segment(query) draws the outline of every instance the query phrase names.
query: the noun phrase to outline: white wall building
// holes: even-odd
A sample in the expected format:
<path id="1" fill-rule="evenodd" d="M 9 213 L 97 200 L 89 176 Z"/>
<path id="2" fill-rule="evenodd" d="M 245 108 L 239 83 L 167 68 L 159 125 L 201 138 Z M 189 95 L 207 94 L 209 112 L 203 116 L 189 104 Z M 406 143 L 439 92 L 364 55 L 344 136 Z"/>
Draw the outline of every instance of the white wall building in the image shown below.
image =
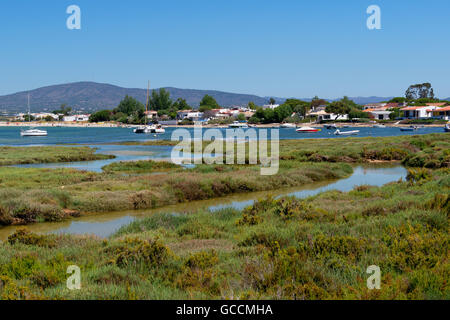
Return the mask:
<path id="1" fill-rule="evenodd" d="M 416 106 L 412 107 L 408 107 L 400 109 L 404 114 L 405 119 L 406 118 L 413 119 L 424 119 L 433 117 L 433 111 L 439 108 L 440 107 L 434 106 Z"/>
<path id="2" fill-rule="evenodd" d="M 63 119 L 64 122 L 84 122 L 89 121 L 89 119 L 90 115 L 72 115 L 68 116 L 64 116 Z"/>

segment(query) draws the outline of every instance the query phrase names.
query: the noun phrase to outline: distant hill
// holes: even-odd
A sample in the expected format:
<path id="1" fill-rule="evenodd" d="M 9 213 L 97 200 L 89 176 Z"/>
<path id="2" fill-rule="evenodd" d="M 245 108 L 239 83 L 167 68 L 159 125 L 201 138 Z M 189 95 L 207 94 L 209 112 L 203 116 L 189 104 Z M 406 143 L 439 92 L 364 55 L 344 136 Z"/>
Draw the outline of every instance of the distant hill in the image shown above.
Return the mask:
<path id="1" fill-rule="evenodd" d="M 64 103 L 76 110 L 83 110 L 90 111 L 104 109 L 111 109 L 117 106 L 122 99 L 127 95 L 131 96 L 144 103 L 146 98 L 147 90 L 135 88 L 124 88 L 114 85 L 91 82 L 78 82 L 66 84 L 49 86 L 28 91 L 20 92 L 4 96 L 0 96 L 0 110 L 5 110 L 11 112 L 25 111 L 27 107 L 27 94 L 30 93 L 31 99 L 31 107 L 32 111 L 50 111 L 54 110 Z M 187 103 L 193 107 L 197 107 L 204 96 L 208 94 L 214 97 L 218 102 L 222 106 L 244 105 L 251 101 L 255 102 L 259 106 L 267 103 L 268 99 L 253 95 L 229 93 L 225 92 L 209 90 L 177 89 L 179 88 L 164 88 L 169 91 L 173 100 L 180 98 L 186 99 Z"/>
<path id="2" fill-rule="evenodd" d="M 122 99 L 127 95 L 134 97 L 145 104 L 146 93 L 146 89 L 132 88 L 125 88 L 109 84 L 105 84 L 92 82 L 78 82 L 58 85 L 48 86 L 28 91 L 20 92 L 8 95 L 0 96 L 0 113 L 5 111 L 10 113 L 23 112 L 27 111 L 27 94 L 30 93 L 31 99 L 31 108 L 32 112 L 51 111 L 57 109 L 61 104 L 65 104 L 71 107 L 75 110 L 89 112 L 102 109 L 111 109 L 117 106 Z M 268 103 L 270 97 L 260 97 L 255 95 L 245 94 L 240 94 L 210 90 L 205 90 L 183 89 L 168 87 L 167 89 L 170 93 L 172 99 L 183 98 L 193 107 L 197 107 L 204 95 L 208 94 L 214 97 L 221 106 L 227 107 L 235 105 L 245 105 L 252 100 L 257 105 L 263 105 Z M 392 97 L 354 97 L 353 100 L 358 104 L 374 103 L 388 100 Z M 279 103 L 283 103 L 286 98 L 274 98 Z M 305 98 L 306 102 L 311 98 Z"/>

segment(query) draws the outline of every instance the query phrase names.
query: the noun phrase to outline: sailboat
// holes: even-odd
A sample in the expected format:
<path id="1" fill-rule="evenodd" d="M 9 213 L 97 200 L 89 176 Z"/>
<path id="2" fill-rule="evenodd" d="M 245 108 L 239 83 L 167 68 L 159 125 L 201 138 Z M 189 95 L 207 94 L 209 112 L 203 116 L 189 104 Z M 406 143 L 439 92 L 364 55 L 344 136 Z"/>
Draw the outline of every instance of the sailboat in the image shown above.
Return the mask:
<path id="1" fill-rule="evenodd" d="M 165 129 L 160 125 L 144 125 L 146 126 L 141 126 L 135 129 L 134 128 L 134 133 L 140 134 L 159 133 L 165 133 Z M 146 110 L 145 117 L 148 117 L 147 116 L 148 106 L 149 99 L 149 95 L 150 81 L 148 83 L 147 97 L 146 104 Z M 147 122 L 147 118 L 146 119 L 146 123 Z"/>
<path id="2" fill-rule="evenodd" d="M 22 130 L 20 134 L 24 137 L 27 136 L 47 136 L 47 134 L 48 134 L 46 130 L 42 130 L 34 128 L 32 129 L 30 128 L 26 130 Z M 28 94 L 28 119 L 31 124 L 30 105 L 30 95 Z"/>

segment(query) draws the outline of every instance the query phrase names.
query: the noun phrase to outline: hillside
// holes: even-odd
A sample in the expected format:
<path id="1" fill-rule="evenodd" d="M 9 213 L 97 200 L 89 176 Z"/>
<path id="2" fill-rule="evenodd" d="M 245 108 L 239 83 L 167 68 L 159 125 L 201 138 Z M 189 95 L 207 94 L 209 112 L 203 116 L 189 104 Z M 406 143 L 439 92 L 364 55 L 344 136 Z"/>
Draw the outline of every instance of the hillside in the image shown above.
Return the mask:
<path id="1" fill-rule="evenodd" d="M 31 107 L 32 111 L 42 111 L 46 110 L 51 111 L 58 107 L 63 103 L 76 109 L 89 111 L 116 107 L 123 98 L 127 95 L 132 96 L 144 103 L 146 98 L 146 89 L 130 88 L 125 88 L 108 84 L 104 84 L 92 82 L 80 82 L 67 84 L 48 86 L 28 91 L 20 92 L 4 96 L 0 96 L 0 111 L 17 112 L 26 110 L 27 104 L 27 94 L 30 93 L 31 99 Z M 181 97 L 187 100 L 188 104 L 196 107 L 204 96 L 208 94 L 216 98 L 219 104 L 224 106 L 243 105 L 251 101 L 259 105 L 267 103 L 268 99 L 253 95 L 239 94 L 208 90 L 201 90 L 170 88 L 166 88 L 170 93 L 173 100 Z"/>
<path id="2" fill-rule="evenodd" d="M 109 84 L 105 84 L 92 82 L 78 82 L 65 84 L 48 86 L 28 91 L 20 92 L 8 95 L 0 96 L 0 112 L 6 112 L 11 113 L 27 111 L 27 94 L 30 93 L 31 99 L 31 109 L 33 112 L 50 111 L 57 109 L 61 104 L 66 104 L 76 110 L 89 112 L 102 109 L 112 109 L 118 105 L 125 95 L 132 96 L 145 104 L 146 89 L 132 88 L 125 88 Z M 173 100 L 180 98 L 185 98 L 190 106 L 197 107 L 204 95 L 208 94 L 214 97 L 221 106 L 227 107 L 235 105 L 245 105 L 251 101 L 258 105 L 263 105 L 268 103 L 270 97 L 260 97 L 255 95 L 245 94 L 240 94 L 210 90 L 205 90 L 183 89 L 168 87 L 167 89 L 170 93 Z M 356 103 L 363 104 L 389 100 L 391 97 L 351 97 Z M 282 103 L 286 99 L 282 98 L 275 98 L 278 103 Z M 312 100 L 309 98 L 302 98 L 302 100 Z"/>

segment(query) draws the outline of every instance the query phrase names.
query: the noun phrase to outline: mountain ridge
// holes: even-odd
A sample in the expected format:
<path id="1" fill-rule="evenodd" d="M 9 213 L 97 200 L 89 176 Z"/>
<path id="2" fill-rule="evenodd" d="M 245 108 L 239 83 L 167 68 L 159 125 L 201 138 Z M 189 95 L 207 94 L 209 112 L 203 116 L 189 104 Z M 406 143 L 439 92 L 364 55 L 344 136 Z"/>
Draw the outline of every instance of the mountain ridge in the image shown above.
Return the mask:
<path id="1" fill-rule="evenodd" d="M 116 107 L 123 98 L 127 95 L 131 96 L 144 103 L 146 98 L 147 90 L 138 88 L 126 88 L 106 83 L 101 83 L 85 81 L 62 84 L 52 85 L 42 87 L 27 91 L 18 92 L 11 94 L 0 96 L 0 111 L 7 112 L 22 112 L 26 110 L 27 106 L 27 95 L 30 94 L 31 98 L 31 110 L 34 112 L 51 111 L 59 108 L 61 104 L 66 104 L 76 110 L 90 112 L 102 109 L 111 109 Z M 262 97 L 251 94 L 232 93 L 218 90 L 184 89 L 172 87 L 165 87 L 170 93 L 172 99 L 184 98 L 190 106 L 197 107 L 205 94 L 209 94 L 215 98 L 221 106 L 228 107 L 235 105 L 245 105 L 251 101 L 258 105 L 268 104 L 269 97 Z M 362 104 L 379 102 L 391 99 L 393 97 L 374 97 L 357 97 L 351 98 L 357 103 Z M 274 97 L 277 103 L 282 103 L 286 98 Z M 299 98 L 310 102 L 311 98 Z"/>

